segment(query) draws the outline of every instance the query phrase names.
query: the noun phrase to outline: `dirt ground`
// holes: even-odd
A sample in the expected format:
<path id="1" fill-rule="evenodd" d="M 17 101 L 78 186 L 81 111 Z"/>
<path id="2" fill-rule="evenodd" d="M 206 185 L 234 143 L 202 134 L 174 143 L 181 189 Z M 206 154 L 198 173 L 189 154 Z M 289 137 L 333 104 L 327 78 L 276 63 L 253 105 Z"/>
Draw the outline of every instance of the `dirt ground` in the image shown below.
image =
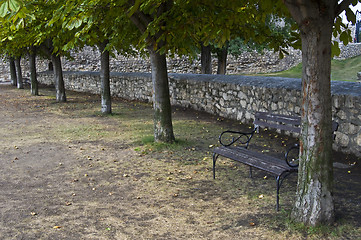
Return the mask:
<path id="1" fill-rule="evenodd" d="M 211 152 L 221 131 L 230 128 L 248 130 L 249 126 L 199 112 L 174 107 L 173 122 L 178 144 L 166 145 L 151 143 L 152 129 L 152 110 L 150 104 L 113 99 L 113 116 L 103 116 L 99 113 L 100 105 L 99 96 L 67 91 L 68 103 L 56 103 L 53 89 L 42 88 L 39 96 L 31 96 L 29 89 L 19 90 L 7 84 L 0 84 L 0 239 L 361 239 L 361 172 L 359 158 L 335 152 L 335 161 L 354 166 L 346 169 L 335 169 L 335 193 L 336 223 L 331 227 L 305 228 L 288 219 L 293 202 L 297 175 L 286 179 L 281 190 L 281 212 L 275 212 L 275 178 L 257 170 L 252 179 L 248 177 L 248 168 L 225 159 L 219 158 L 216 181 L 212 177 Z M 285 144 L 291 143 L 294 139 L 274 133 L 263 132 L 255 140 L 255 148 L 276 155 L 283 151 Z"/>

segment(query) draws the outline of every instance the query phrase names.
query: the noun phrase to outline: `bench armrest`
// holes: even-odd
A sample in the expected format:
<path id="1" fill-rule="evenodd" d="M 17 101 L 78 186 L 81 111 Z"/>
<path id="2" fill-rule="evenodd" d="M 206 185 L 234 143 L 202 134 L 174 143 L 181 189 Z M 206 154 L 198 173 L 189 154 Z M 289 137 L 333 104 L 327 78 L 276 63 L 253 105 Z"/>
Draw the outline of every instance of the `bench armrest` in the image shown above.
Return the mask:
<path id="1" fill-rule="evenodd" d="M 256 130 L 251 131 L 253 132 L 246 133 L 235 131 L 228 130 L 223 132 L 222 132 L 219 137 L 219 141 L 221 145 L 226 146 L 230 146 L 236 143 L 237 142 L 246 146 L 244 147 L 247 148 L 251 139 L 253 136 Z"/>
<path id="2" fill-rule="evenodd" d="M 288 148 L 285 154 L 285 160 L 287 164 L 291 167 L 297 168 L 299 164 L 299 144 L 297 143 Z"/>

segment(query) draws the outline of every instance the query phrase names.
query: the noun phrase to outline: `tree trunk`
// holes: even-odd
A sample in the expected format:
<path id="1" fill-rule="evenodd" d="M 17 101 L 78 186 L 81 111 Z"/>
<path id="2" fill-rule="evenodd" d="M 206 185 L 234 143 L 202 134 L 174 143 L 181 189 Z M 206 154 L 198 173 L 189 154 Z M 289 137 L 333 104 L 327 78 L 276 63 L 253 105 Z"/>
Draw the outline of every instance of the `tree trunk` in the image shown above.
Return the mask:
<path id="1" fill-rule="evenodd" d="M 101 66 L 100 70 L 101 88 L 101 112 L 105 114 L 109 114 L 112 112 L 111 109 L 111 100 L 110 83 L 110 79 L 109 58 L 109 51 L 104 49 L 108 43 L 108 41 L 104 41 L 103 43 L 99 44 L 99 49 L 101 53 Z"/>
<path id="2" fill-rule="evenodd" d="M 202 43 L 201 50 L 201 73 L 204 74 L 212 74 L 212 62 L 211 51 L 211 47 L 210 45 L 206 46 L 205 47 Z"/>
<path id="3" fill-rule="evenodd" d="M 166 54 L 160 54 L 153 49 L 153 47 L 149 48 L 152 73 L 153 93 L 154 121 L 154 138 L 156 142 L 172 142 L 175 140 L 173 130 L 171 112 L 171 108 L 170 99 L 168 78 L 166 60 Z"/>
<path id="4" fill-rule="evenodd" d="M 292 214 L 295 219 L 308 225 L 317 225 L 321 223 L 332 223 L 334 219 L 333 184 L 332 141 L 332 115 L 330 77 L 331 71 L 331 36 L 335 10 L 330 8 L 338 4 L 329 4 L 323 5 L 316 1 L 310 0 L 305 0 L 298 6 L 294 2 L 286 4 L 299 26 L 302 40 L 302 62 L 303 66 L 302 83 L 302 128 L 300 138 L 300 160 L 296 198 L 296 202 Z"/>
<path id="5" fill-rule="evenodd" d="M 31 95 L 39 95 L 38 90 L 38 85 L 36 67 L 36 48 L 34 47 L 32 47 L 30 51 L 29 61 L 30 69 L 31 88 Z"/>
<path id="6" fill-rule="evenodd" d="M 157 51 L 163 47 L 165 43 L 159 39 L 162 33 L 161 31 L 155 36 L 149 36 L 147 39 L 148 45 L 148 49 L 150 56 L 151 68 L 152 74 L 153 96 L 154 120 L 154 140 L 157 142 L 166 142 L 170 143 L 175 140 L 173 130 L 171 113 L 171 109 L 168 78 L 166 59 L 166 54 L 161 54 Z M 151 22 L 153 20 L 151 16 L 140 11 L 136 11 L 130 18 L 140 31 L 144 33 Z M 173 4 L 173 1 L 168 0 L 160 4 L 155 15 L 159 16 L 169 10 Z"/>
<path id="7" fill-rule="evenodd" d="M 217 70 L 217 74 L 224 75 L 226 74 L 227 58 L 228 49 L 228 45 L 227 45 L 217 51 L 218 65 Z"/>
<path id="8" fill-rule="evenodd" d="M 49 60 L 48 67 L 48 71 L 54 71 L 53 63 L 50 61 Z"/>
<path id="9" fill-rule="evenodd" d="M 10 66 L 11 82 L 11 83 L 13 86 L 17 86 L 17 76 L 16 72 L 15 61 L 13 57 L 11 57 L 9 58 Z"/>
<path id="10" fill-rule="evenodd" d="M 63 75 L 61 61 L 60 55 L 57 55 L 54 53 L 51 54 L 51 59 L 54 66 L 54 81 L 56 92 L 56 101 L 59 102 L 66 102 L 65 86 L 64 85 Z"/>
<path id="11" fill-rule="evenodd" d="M 22 78 L 22 72 L 21 65 L 20 60 L 21 62 L 21 57 L 17 57 L 16 59 L 15 57 L 15 64 L 17 79 L 17 87 L 18 89 L 22 89 L 24 88 Z"/>

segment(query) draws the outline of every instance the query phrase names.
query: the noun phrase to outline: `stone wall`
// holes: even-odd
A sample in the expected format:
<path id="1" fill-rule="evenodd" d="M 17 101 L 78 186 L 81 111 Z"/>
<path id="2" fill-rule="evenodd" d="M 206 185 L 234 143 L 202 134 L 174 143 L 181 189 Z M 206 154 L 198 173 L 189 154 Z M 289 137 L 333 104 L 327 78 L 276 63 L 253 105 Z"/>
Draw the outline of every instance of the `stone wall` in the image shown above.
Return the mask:
<path id="1" fill-rule="evenodd" d="M 361 43 L 351 43 L 353 44 L 344 45 L 340 45 L 341 50 L 341 54 L 340 55 L 335 57 L 335 59 L 341 60 L 350 58 L 355 57 L 361 55 Z"/>
<path id="2" fill-rule="evenodd" d="M 172 104 L 207 112 L 248 123 L 253 121 L 255 111 L 269 111 L 282 114 L 300 114 L 301 90 L 301 79 L 270 77 L 205 75 L 191 74 L 169 74 L 171 100 Z M 334 147 L 337 150 L 361 156 L 361 83 L 332 82 L 333 118 L 340 124 L 336 136 Z M 152 94 L 151 75 L 147 73 L 111 73 L 111 89 L 112 95 L 128 99 L 144 101 L 152 101 Z M 89 92 L 99 94 L 100 88 L 100 78 L 98 72 L 64 72 L 66 89 Z M 39 82 L 46 84 L 53 84 L 52 72 L 41 72 L 39 76 Z"/>
<path id="3" fill-rule="evenodd" d="M 282 59 L 279 58 L 277 53 L 267 50 L 261 54 L 254 51 L 250 52 L 245 52 L 238 57 L 229 55 L 227 61 L 227 75 L 234 75 L 276 72 L 286 70 L 301 63 L 301 50 L 288 49 L 289 54 Z M 87 46 L 80 51 L 75 51 L 71 52 L 71 59 L 62 58 L 63 71 L 99 71 L 100 67 L 100 54 L 97 48 Z M 110 70 L 113 72 L 151 72 L 150 62 L 147 57 L 116 55 L 110 59 Z M 173 73 L 193 73 L 198 74 L 201 70 L 200 59 L 191 60 L 186 57 L 167 58 L 168 72 Z M 353 43 L 345 46 L 340 43 L 341 53 L 336 59 L 344 59 L 356 56 L 361 55 L 361 43 Z M 5 58 L 0 61 L 0 81 L 9 81 L 10 78 L 9 65 Z M 37 71 L 47 71 L 49 60 L 37 57 Z M 23 76 L 29 78 L 30 74 L 28 61 L 27 57 L 22 59 Z M 213 74 L 216 74 L 217 64 L 217 59 L 213 56 L 212 60 Z"/>
<path id="4" fill-rule="evenodd" d="M 229 55 L 227 61 L 227 74 L 247 74 L 271 72 L 275 72 L 285 70 L 296 65 L 301 62 L 301 54 L 300 50 L 289 49 L 289 55 L 282 59 L 279 59 L 278 54 L 266 49 L 263 54 L 255 52 L 245 52 L 238 57 Z M 71 52 L 71 59 L 62 58 L 63 71 L 99 71 L 100 67 L 100 51 L 96 48 L 87 46 L 80 51 L 75 51 Z M 150 60 L 146 57 L 116 55 L 110 58 L 110 70 L 113 72 L 151 72 Z M 201 73 L 200 59 L 191 60 L 186 57 L 167 58 L 168 72 L 173 73 Z M 9 64 L 4 58 L 0 63 L 0 81 L 9 81 L 10 77 Z M 39 72 L 48 70 L 49 60 L 37 57 L 37 71 Z M 27 57 L 22 59 L 23 76 L 29 78 L 30 74 L 28 61 Z M 217 60 L 214 55 L 212 59 L 213 72 L 215 75 L 217 68 Z"/>

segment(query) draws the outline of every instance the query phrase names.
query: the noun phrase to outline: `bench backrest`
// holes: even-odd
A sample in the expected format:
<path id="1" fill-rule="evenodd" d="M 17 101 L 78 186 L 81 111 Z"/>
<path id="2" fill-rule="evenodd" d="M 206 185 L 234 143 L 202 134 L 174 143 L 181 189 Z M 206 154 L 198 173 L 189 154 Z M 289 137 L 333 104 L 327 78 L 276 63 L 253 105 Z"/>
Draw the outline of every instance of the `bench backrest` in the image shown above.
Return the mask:
<path id="1" fill-rule="evenodd" d="M 255 117 L 254 124 L 256 128 L 258 126 L 264 128 L 266 127 L 269 128 L 282 130 L 287 131 L 294 133 L 300 133 L 301 129 L 301 118 L 298 116 L 289 116 L 277 114 L 273 114 L 265 112 L 256 112 Z M 332 130 L 333 132 L 337 131 L 338 126 L 337 122 L 333 121 L 332 124 Z"/>

